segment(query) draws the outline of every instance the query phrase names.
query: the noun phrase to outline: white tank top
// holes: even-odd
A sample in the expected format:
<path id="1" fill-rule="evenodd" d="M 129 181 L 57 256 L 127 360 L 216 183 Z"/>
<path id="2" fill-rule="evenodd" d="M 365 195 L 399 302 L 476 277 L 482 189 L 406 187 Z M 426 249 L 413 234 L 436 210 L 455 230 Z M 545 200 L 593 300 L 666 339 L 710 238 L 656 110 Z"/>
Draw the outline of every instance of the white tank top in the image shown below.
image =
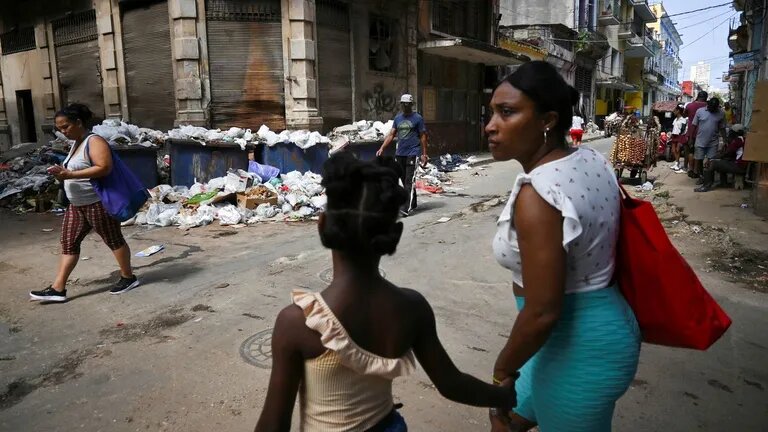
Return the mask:
<path id="1" fill-rule="evenodd" d="M 543 199 L 563 214 L 563 246 L 567 254 L 566 293 L 586 292 L 608 287 L 613 277 L 620 216 L 620 198 L 618 184 L 612 167 L 602 155 L 590 148 L 582 146 L 568 156 L 539 166 L 527 174 L 523 173 L 517 176 L 510 198 L 497 222 L 498 229 L 493 241 L 494 256 L 502 266 L 511 270 L 514 283 L 524 288 L 522 276 L 522 265 L 513 216 L 515 200 L 523 184 L 530 184 Z"/>
<path id="2" fill-rule="evenodd" d="M 71 203 L 76 206 L 83 206 L 93 204 L 101 200 L 94 190 L 92 185 L 89 179 L 68 179 L 64 181 L 64 189 L 67 197 Z M 77 171 L 86 169 L 93 166 L 89 157 L 84 153 L 86 145 L 92 135 L 88 135 L 79 146 L 73 145 L 68 156 L 62 165 L 70 171 Z"/>

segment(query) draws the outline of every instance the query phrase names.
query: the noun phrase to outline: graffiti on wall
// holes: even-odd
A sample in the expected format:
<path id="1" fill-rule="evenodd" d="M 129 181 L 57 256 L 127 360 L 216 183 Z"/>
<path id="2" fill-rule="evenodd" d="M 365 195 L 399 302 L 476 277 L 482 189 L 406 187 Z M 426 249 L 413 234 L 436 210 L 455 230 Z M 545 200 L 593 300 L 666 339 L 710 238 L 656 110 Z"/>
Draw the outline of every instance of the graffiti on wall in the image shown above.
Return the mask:
<path id="1" fill-rule="evenodd" d="M 390 119 L 397 111 L 397 97 L 391 92 L 385 90 L 383 84 L 375 84 L 373 89 L 365 92 L 362 97 L 363 99 L 363 107 L 367 114 L 367 118 L 372 120 L 377 119 Z"/>

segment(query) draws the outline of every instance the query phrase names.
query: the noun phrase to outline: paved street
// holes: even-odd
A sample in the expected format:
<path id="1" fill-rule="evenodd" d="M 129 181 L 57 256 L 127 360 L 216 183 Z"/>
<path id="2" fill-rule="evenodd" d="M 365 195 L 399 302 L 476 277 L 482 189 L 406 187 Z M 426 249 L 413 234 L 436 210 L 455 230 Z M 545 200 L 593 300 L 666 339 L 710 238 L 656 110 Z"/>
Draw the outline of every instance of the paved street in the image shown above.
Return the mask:
<path id="1" fill-rule="evenodd" d="M 48 305 L 27 302 L 27 290 L 47 286 L 55 271 L 60 219 L 49 215 L 18 216 L 2 212 L 0 263 L 0 431 L 248 431 L 254 428 L 265 394 L 269 370 L 268 333 L 276 314 L 287 302 L 291 289 L 323 289 L 330 265 L 329 253 L 321 247 L 313 224 L 265 224 L 239 229 L 215 225 L 186 232 L 173 228 L 130 227 L 125 230 L 134 252 L 154 244 L 166 244 L 166 251 L 149 258 L 135 258 L 134 264 L 145 285 L 122 296 L 110 296 L 106 291 L 117 267 L 97 235 L 84 241 L 83 260 L 73 275 L 69 303 Z M 452 357 L 462 369 L 486 379 L 516 315 L 509 274 L 495 263 L 490 247 L 500 197 L 503 202 L 520 168 L 510 161 L 452 174 L 459 191 L 455 196 L 422 198 L 418 213 L 405 220 L 406 234 L 396 255 L 383 260 L 382 269 L 393 282 L 422 291 L 435 309 L 440 335 Z M 768 424 L 768 333 L 768 304 L 766 294 L 745 289 L 720 273 L 700 271 L 701 279 L 735 320 L 732 329 L 706 353 L 644 345 L 639 372 L 631 389 L 618 405 L 614 423 L 616 431 L 760 431 Z M 421 369 L 415 375 L 396 381 L 395 390 L 412 431 L 461 431 L 488 430 L 485 410 L 460 406 L 441 398 Z M 697 272 L 705 267 L 704 249 L 718 246 L 685 240 L 679 246 Z M 586 144 L 606 153 L 613 140 L 604 139 Z M 452 217 L 448 223 L 436 223 L 443 216 Z M 253 343 L 242 345 L 254 334 Z"/>

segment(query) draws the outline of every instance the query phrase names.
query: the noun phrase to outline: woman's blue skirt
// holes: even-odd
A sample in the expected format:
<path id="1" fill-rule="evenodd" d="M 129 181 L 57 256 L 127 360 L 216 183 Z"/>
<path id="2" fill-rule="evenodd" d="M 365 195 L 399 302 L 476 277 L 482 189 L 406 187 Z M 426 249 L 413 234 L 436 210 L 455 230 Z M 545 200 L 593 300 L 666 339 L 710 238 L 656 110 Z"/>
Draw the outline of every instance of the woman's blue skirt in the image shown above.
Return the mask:
<path id="1" fill-rule="evenodd" d="M 538 424 L 541 432 L 597 432 L 610 431 L 615 402 L 625 393 L 634 377 L 637 369 L 641 338 L 635 316 L 616 286 L 582 293 L 566 294 L 560 318 L 544 346 L 523 366 L 515 386 L 519 405 L 513 410 L 519 415 Z M 516 297 L 519 310 L 524 309 L 524 297 Z"/>

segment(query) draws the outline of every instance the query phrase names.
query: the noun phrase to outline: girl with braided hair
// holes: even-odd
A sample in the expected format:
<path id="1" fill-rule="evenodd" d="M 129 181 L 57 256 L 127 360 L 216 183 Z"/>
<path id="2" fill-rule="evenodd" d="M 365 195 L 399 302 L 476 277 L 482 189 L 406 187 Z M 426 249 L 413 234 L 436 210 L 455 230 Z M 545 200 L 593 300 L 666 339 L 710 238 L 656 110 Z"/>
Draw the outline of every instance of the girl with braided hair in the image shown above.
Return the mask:
<path id="1" fill-rule="evenodd" d="M 399 208 L 409 197 L 399 183 L 399 166 L 391 159 L 378 158 L 375 162 L 362 162 L 345 152 L 330 158 L 325 164 L 323 182 L 328 199 L 327 209 L 320 217 L 318 228 L 323 245 L 332 250 L 333 281 L 320 293 L 293 291 L 293 304 L 282 310 L 277 317 L 272 338 L 273 365 L 267 396 L 256 432 L 289 431 L 296 394 L 300 397 L 300 423 L 302 431 L 408 431 L 403 418 L 397 413 L 392 394 L 392 379 L 413 372 L 417 358 L 442 395 L 456 402 L 477 406 L 492 407 L 508 411 L 516 404 L 512 385 L 493 386 L 459 371 L 449 357 L 437 336 L 434 314 L 427 300 L 417 291 L 396 286 L 381 276 L 379 266 L 381 256 L 395 253 L 404 225 L 398 221 Z"/>

